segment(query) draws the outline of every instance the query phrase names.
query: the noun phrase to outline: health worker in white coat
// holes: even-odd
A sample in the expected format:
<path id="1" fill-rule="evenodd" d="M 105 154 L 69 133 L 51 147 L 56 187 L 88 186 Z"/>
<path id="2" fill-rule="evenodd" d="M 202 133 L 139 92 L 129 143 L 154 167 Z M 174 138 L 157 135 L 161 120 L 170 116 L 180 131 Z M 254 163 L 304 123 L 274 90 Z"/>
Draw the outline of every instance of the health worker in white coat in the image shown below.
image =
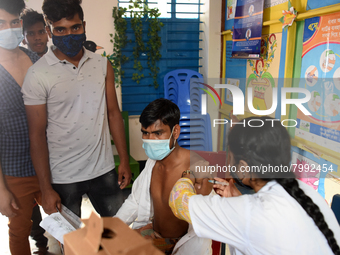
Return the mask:
<path id="1" fill-rule="evenodd" d="M 252 117 L 244 120 L 245 125 L 235 125 L 230 131 L 228 138 L 229 151 L 231 158 L 232 169 L 236 169 L 233 178 L 242 185 L 247 185 L 254 189 L 255 193 L 250 195 L 241 195 L 231 180 L 227 185 L 213 185 L 221 196 L 208 196 L 196 195 L 194 185 L 194 173 L 180 179 L 175 185 L 170 194 L 169 204 L 176 216 L 192 224 L 195 232 L 199 237 L 210 238 L 228 244 L 233 254 L 290 255 L 316 255 L 339 254 L 340 228 L 334 214 L 325 201 L 315 190 L 306 184 L 296 179 L 294 173 L 290 171 L 291 151 L 290 137 L 287 131 L 280 123 L 268 117 Z M 273 170 L 262 171 L 264 166 L 271 166 Z M 214 178 L 220 182 L 225 180 Z"/>

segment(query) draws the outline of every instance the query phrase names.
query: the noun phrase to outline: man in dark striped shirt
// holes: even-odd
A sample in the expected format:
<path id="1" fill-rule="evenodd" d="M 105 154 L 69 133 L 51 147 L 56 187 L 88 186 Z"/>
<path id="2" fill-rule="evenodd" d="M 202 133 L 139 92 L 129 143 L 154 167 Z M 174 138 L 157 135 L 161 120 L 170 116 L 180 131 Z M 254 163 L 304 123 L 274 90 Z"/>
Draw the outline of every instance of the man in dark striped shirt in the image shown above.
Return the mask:
<path id="1" fill-rule="evenodd" d="M 25 9 L 20 16 L 21 21 L 22 19 L 23 33 L 24 37 L 23 44 L 27 45 L 28 49 L 36 53 L 41 58 L 48 50 L 47 44 L 48 40 L 48 36 L 45 28 L 46 24 L 43 15 L 32 9 Z M 39 225 L 42 220 L 40 209 L 37 202 L 33 208 L 32 218 L 31 219 L 33 223 L 30 235 L 35 242 L 37 249 L 33 251 L 33 254 L 42 255 L 46 255 L 48 248 L 47 249 L 48 239 L 44 236 L 45 230 Z"/>
<path id="2" fill-rule="evenodd" d="M 9 218 L 9 239 L 11 255 L 31 255 L 28 239 L 32 222 L 31 218 L 33 207 L 35 200 L 39 200 L 41 196 L 38 180 L 30 157 L 28 129 L 25 108 L 22 97 L 21 88 L 26 73 L 28 69 L 38 58 L 36 54 L 18 46 L 23 39 L 21 22 L 18 16 L 25 6 L 24 0 L 0 0 L 0 194 L 1 198 L 0 203 L 0 212 Z"/>

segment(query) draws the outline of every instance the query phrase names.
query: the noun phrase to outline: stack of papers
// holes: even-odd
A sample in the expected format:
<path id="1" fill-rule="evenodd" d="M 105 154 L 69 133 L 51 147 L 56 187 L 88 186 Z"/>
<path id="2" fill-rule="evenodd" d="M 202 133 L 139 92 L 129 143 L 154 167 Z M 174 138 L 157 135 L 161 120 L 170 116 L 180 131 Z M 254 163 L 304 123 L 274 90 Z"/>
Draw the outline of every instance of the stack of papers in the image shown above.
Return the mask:
<path id="1" fill-rule="evenodd" d="M 62 205 L 61 210 L 61 211 L 52 214 L 48 216 L 41 221 L 40 226 L 44 229 L 61 243 L 64 244 L 63 237 L 66 234 L 76 230 L 77 229 L 81 227 L 83 223 L 82 224 L 81 219 L 66 207 Z"/>

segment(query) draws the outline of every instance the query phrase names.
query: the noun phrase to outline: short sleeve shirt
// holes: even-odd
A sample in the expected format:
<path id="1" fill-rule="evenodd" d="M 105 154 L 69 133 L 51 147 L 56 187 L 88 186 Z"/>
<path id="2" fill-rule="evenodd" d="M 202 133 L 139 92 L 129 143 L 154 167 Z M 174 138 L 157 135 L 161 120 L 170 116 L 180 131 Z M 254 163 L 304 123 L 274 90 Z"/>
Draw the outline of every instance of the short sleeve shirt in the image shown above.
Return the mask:
<path id="1" fill-rule="evenodd" d="M 3 174 L 6 175 L 18 177 L 26 177 L 35 175 L 34 167 L 33 166 L 30 155 L 29 142 L 28 127 L 24 103 L 22 98 L 21 87 L 7 70 L 0 64 L 0 162 Z M 39 58 L 36 54 L 24 48 L 19 48 L 26 53 L 34 64 Z"/>
<path id="2" fill-rule="evenodd" d="M 108 124 L 105 86 L 107 67 L 107 58 L 84 49 L 84 54 L 77 67 L 66 60 L 60 60 L 53 54 L 54 46 L 34 65 L 29 69 L 22 89 L 25 105 L 37 105 L 46 104 L 47 110 L 47 128 L 46 132 L 52 179 L 52 183 L 71 183 L 89 180 L 104 174 L 114 168 L 114 161 Z"/>

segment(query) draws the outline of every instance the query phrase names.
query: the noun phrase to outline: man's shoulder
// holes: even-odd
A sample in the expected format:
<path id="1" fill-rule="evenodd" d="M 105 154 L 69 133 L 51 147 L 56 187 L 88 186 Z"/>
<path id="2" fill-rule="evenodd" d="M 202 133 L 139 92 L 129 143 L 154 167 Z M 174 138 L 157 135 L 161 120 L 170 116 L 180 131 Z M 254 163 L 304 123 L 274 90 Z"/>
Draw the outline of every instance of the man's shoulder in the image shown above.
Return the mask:
<path id="1" fill-rule="evenodd" d="M 47 62 L 45 58 L 46 53 L 45 55 L 40 58 L 31 66 L 29 68 L 27 71 L 22 88 L 23 93 L 27 92 L 25 88 L 32 87 L 30 88 L 35 87 L 39 85 L 39 86 L 45 84 L 41 82 L 41 81 L 51 76 L 48 76 L 50 72 L 50 66 Z"/>
<path id="2" fill-rule="evenodd" d="M 197 162 L 207 161 L 205 159 L 196 152 L 192 150 L 190 150 L 183 148 L 180 147 L 178 153 L 179 157 L 177 159 L 182 162 L 190 162 L 190 164 Z"/>
<path id="3" fill-rule="evenodd" d="M 30 66 L 36 68 L 40 66 L 41 67 L 47 67 L 49 66 L 46 59 L 46 53 L 44 56 L 40 57 L 39 56 L 39 60 L 38 58 L 37 61 L 32 64 L 34 65 Z"/>
<path id="4" fill-rule="evenodd" d="M 31 75 L 36 76 L 40 76 L 40 73 L 46 70 L 47 67 L 48 69 L 48 65 L 46 61 L 43 55 L 43 57 L 40 58 L 31 66 L 29 68 L 26 75 L 27 77 Z M 34 75 L 35 74 L 37 75 Z"/>
<path id="5" fill-rule="evenodd" d="M 86 49 L 85 50 L 86 54 L 89 58 L 94 60 L 97 61 L 104 61 L 106 62 L 107 60 L 108 59 L 100 54 L 92 52 Z"/>
<path id="6" fill-rule="evenodd" d="M 143 171 L 145 170 L 148 171 L 152 171 L 157 161 L 149 158 L 147 160 L 144 168 Z"/>
<path id="7" fill-rule="evenodd" d="M 25 53 L 31 60 L 33 64 L 38 61 L 40 57 L 34 52 L 23 47 L 19 46 L 19 49 Z"/>
<path id="8" fill-rule="evenodd" d="M 189 151 L 190 155 L 190 161 L 194 162 L 204 160 L 202 161 L 206 160 L 195 151 L 191 150 Z"/>
<path id="9" fill-rule="evenodd" d="M 85 54 L 86 61 L 84 62 L 84 66 L 88 67 L 86 68 L 90 68 L 97 67 L 95 68 L 101 67 L 102 70 L 105 74 L 107 71 L 107 58 L 101 55 L 90 51 L 86 49 L 85 50 Z"/>

